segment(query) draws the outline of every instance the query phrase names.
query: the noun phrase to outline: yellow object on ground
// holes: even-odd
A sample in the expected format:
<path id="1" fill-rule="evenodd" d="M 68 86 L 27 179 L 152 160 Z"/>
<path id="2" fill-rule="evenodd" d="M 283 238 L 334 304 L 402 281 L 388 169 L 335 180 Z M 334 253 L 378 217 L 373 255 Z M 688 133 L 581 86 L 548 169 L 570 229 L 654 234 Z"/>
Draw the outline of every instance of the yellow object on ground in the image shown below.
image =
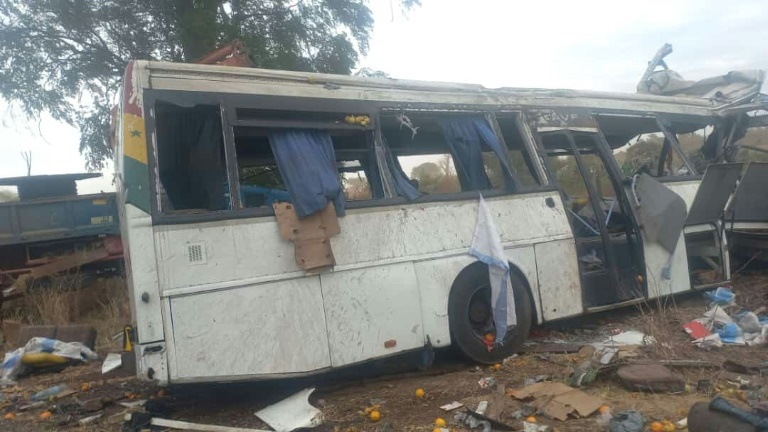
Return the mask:
<path id="1" fill-rule="evenodd" d="M 39 416 L 40 419 L 43 420 L 47 420 L 51 418 L 53 416 L 51 412 L 49 411 L 43 411 Z"/>
<path id="2" fill-rule="evenodd" d="M 441 418 L 436 418 L 434 422 L 434 423 L 437 428 L 441 428 L 446 427 L 447 424 L 445 420 Z"/>
<path id="3" fill-rule="evenodd" d="M 67 358 L 48 353 L 30 353 L 23 355 L 21 360 L 23 364 L 30 366 L 37 367 L 44 367 L 56 365 L 65 364 L 69 361 Z"/>
<path id="4" fill-rule="evenodd" d="M 418 398 L 424 398 L 425 394 L 425 392 L 423 389 L 419 388 L 415 390 L 415 396 Z"/>
<path id="5" fill-rule="evenodd" d="M 370 412 L 369 416 L 372 422 L 377 422 L 381 419 L 381 415 L 379 411 L 375 411 L 375 410 Z"/>

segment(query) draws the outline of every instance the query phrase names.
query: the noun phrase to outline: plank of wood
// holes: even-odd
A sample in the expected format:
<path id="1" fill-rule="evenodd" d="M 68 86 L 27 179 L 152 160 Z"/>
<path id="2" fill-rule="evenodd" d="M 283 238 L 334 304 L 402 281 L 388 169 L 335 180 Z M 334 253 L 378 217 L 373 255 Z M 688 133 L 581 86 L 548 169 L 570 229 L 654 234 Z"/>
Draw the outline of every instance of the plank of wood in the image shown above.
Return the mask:
<path id="1" fill-rule="evenodd" d="M 158 418 L 153 418 L 150 423 L 155 426 L 184 430 L 206 432 L 270 432 L 270 431 L 255 429 L 223 426 L 213 425 L 199 424 L 181 421 Z"/>
<path id="2" fill-rule="evenodd" d="M 659 363 L 665 366 L 670 367 L 689 367 L 712 368 L 719 368 L 722 366 L 719 364 L 704 360 L 690 360 L 681 359 L 677 360 L 660 360 Z"/>
<path id="3" fill-rule="evenodd" d="M 565 343 L 546 343 L 542 344 L 539 344 L 527 346 L 524 348 L 524 352 L 529 353 L 565 353 L 569 354 L 574 353 L 578 353 L 585 344 Z"/>

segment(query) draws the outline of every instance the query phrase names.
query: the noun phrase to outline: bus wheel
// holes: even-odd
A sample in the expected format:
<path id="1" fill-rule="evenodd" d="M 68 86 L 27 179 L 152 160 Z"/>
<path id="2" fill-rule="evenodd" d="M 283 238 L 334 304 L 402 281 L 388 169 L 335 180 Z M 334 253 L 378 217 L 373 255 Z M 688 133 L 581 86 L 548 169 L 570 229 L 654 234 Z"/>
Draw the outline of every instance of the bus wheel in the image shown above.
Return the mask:
<path id="1" fill-rule="evenodd" d="M 491 304 L 491 291 L 487 265 L 475 264 L 461 272 L 455 281 L 450 293 L 448 309 L 452 343 L 468 358 L 481 364 L 495 364 L 520 351 L 530 330 L 532 322 L 532 301 L 526 280 L 514 269 L 509 273 L 516 305 L 517 327 L 509 327 L 502 345 L 497 345 L 489 352 L 484 339 L 488 333 L 495 334 Z"/>

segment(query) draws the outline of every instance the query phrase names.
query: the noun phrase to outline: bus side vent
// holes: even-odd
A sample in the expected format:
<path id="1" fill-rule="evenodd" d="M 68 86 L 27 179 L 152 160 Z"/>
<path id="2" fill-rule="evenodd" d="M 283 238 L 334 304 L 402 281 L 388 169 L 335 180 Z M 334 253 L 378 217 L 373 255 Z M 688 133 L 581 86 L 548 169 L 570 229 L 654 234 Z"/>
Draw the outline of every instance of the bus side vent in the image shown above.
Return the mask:
<path id="1" fill-rule="evenodd" d="M 203 247 L 203 244 L 188 244 L 187 247 L 187 255 L 189 264 L 203 264 L 206 262 L 206 258 Z"/>

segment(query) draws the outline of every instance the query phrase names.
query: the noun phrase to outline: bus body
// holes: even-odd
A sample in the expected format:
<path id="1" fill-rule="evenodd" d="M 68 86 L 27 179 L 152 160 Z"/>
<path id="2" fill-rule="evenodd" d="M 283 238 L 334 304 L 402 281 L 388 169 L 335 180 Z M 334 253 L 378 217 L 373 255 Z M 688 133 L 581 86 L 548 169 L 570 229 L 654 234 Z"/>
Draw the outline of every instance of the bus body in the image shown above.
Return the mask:
<path id="1" fill-rule="evenodd" d="M 531 325 L 726 283 L 731 276 L 720 218 L 708 216 L 682 227 L 688 214 L 661 213 L 661 220 L 682 228 L 670 234 L 649 204 L 669 190 L 692 210 L 702 179 L 680 149 L 679 135 L 718 126 L 733 113 L 706 99 L 559 90 L 486 89 L 481 86 L 379 79 L 227 67 L 133 61 L 126 70 L 117 134 L 117 163 L 121 224 L 134 322 L 138 375 L 164 384 L 277 378 L 312 374 L 406 352 L 456 345 L 477 362 L 495 362 L 519 348 Z M 328 131 L 340 167 L 360 166 L 357 176 L 345 167 L 346 215 L 338 219 L 340 234 L 330 238 L 335 266 L 319 273 L 305 272 L 297 265 L 293 243 L 282 239 L 270 202 L 245 203 L 242 189 L 283 191 L 285 172 L 270 146 L 271 132 L 284 129 Z M 488 203 L 510 265 L 518 322 L 502 345 L 488 351 L 483 340 L 489 329 L 489 295 L 486 266 L 468 254 L 477 218 L 479 192 Z M 505 147 L 510 159 L 485 151 L 480 172 L 446 145 L 445 124 L 470 119 Z M 615 151 L 642 134 L 658 134 L 664 141 L 656 166 L 642 173 L 622 173 Z M 426 174 L 410 179 L 421 195 L 406 199 L 392 183 L 406 171 L 436 172 L 435 165 L 444 167 L 436 180 Z M 469 171 L 486 179 L 485 187 L 473 186 L 461 176 Z M 359 194 L 349 185 L 363 185 Z"/>

